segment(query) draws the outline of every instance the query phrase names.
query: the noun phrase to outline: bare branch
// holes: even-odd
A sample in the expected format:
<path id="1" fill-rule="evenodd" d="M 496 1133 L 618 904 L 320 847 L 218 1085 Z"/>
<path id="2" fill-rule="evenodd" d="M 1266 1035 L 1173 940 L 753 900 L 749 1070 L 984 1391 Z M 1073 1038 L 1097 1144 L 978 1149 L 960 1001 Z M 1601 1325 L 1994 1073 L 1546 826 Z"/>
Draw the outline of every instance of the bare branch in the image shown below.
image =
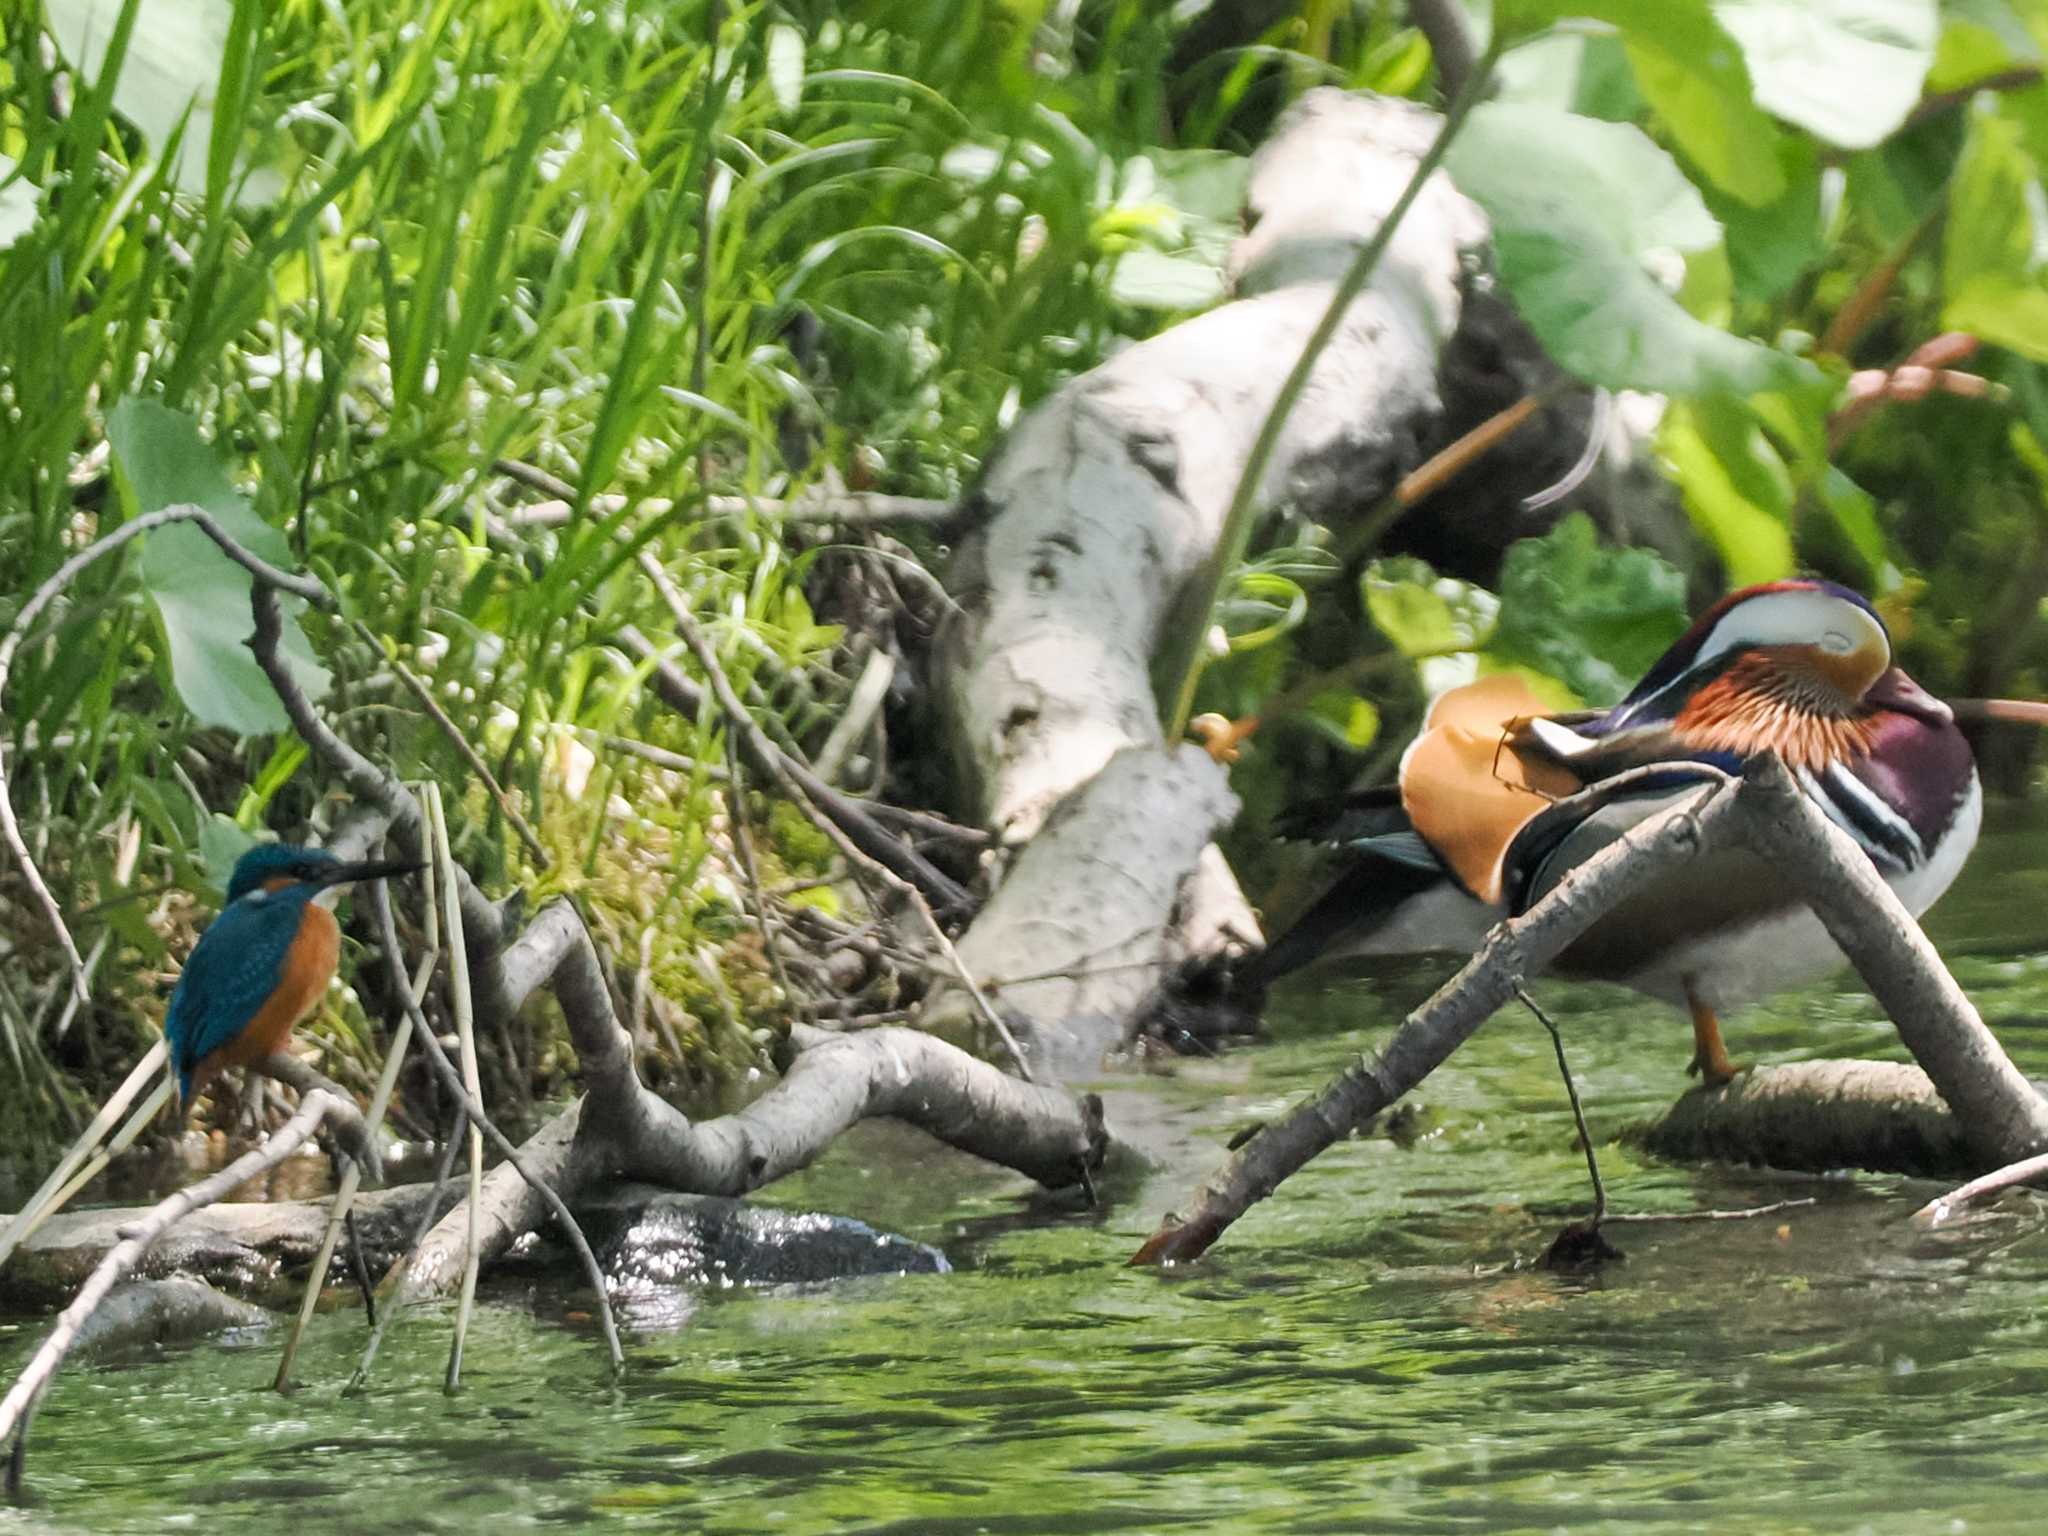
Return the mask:
<path id="1" fill-rule="evenodd" d="M 614 514 L 632 505 L 649 517 L 662 516 L 678 508 L 701 508 L 708 517 L 739 517 L 752 514 L 784 522 L 829 523 L 855 527 L 911 523 L 938 527 L 957 517 L 960 508 L 951 501 L 873 493 L 810 491 L 789 499 L 715 494 L 680 504 L 665 498 L 642 498 L 636 502 L 621 494 L 600 494 L 589 499 L 588 514 L 597 518 Z M 505 513 L 502 520 L 510 528 L 552 527 L 568 523 L 575 514 L 577 487 L 539 467 L 503 457 L 492 464 L 497 473 L 549 499 Z"/>
<path id="2" fill-rule="evenodd" d="M 28 1431 L 37 1405 L 89 1317 L 114 1286 L 134 1268 L 155 1241 L 184 1215 L 220 1200 L 236 1188 L 282 1163 L 311 1138 L 325 1116 L 342 1108 L 346 1103 L 317 1088 L 306 1095 L 294 1117 L 263 1143 L 218 1172 L 166 1198 L 151 1209 L 122 1242 L 102 1259 L 0 1404 L 0 1442 L 15 1436 L 7 1477 L 7 1492 L 18 1494 Z"/>
<path id="3" fill-rule="evenodd" d="M 1972 1155 L 1995 1163 L 2048 1148 L 2048 1106 L 2006 1057 L 1919 928 L 1854 841 L 1824 818 L 1773 755 L 1749 761 L 1733 794 L 1711 790 L 1644 822 L 1577 869 L 1525 914 L 1498 925 L 1469 964 L 1397 1029 L 1383 1054 L 1362 1061 L 1247 1143 L 1201 1191 L 1193 1214 L 1184 1222 L 1167 1219 L 1131 1262 L 1181 1262 L 1202 1254 L 1238 1216 L 1320 1152 L 1419 1083 L 1511 995 L 1525 977 L 1537 973 L 1598 920 L 1704 849 L 1746 847 L 1759 855 L 1816 914 L 1883 1006 L 1955 1115 Z"/>
<path id="4" fill-rule="evenodd" d="M 777 779 L 786 796 L 800 808 L 844 798 L 790 761 L 770 744 L 732 687 L 716 655 L 680 593 L 652 555 L 642 553 L 640 565 L 667 601 L 678 630 L 700 665 L 735 734 L 752 745 L 749 753 Z M 812 816 L 850 862 L 908 900 L 923 921 L 931 941 L 973 1003 L 977 1013 L 1006 1048 L 1020 1076 L 1030 1082 L 1033 1074 L 1023 1051 L 1000 1014 L 995 1010 L 950 941 L 919 886 L 856 842 L 833 813 Z M 881 838 L 900 855 L 910 853 L 884 832 Z"/>
<path id="5" fill-rule="evenodd" d="M 202 529 L 227 557 L 250 572 L 258 589 L 283 589 L 323 609 L 334 609 L 336 601 L 319 582 L 276 569 L 234 540 L 206 510 L 190 504 L 170 507 L 136 517 L 98 539 L 65 562 L 29 597 L 0 641 L 0 692 L 3 696 L 15 653 L 41 612 L 88 567 L 140 535 L 173 523 L 188 522 Z M 26 847 L 8 790 L 4 753 L 0 753 L 0 840 L 4 840 L 65 953 L 72 972 L 74 995 L 82 1002 L 88 995 L 87 969 L 52 893 Z"/>
<path id="6" fill-rule="evenodd" d="M 2048 1177 L 2048 1152 L 2016 1161 L 1970 1181 L 1926 1204 L 1915 1213 L 1912 1219 L 1917 1226 L 1936 1227 L 1956 1215 L 1968 1205 L 1991 1194 Z"/>
<path id="7" fill-rule="evenodd" d="M 371 887 L 380 941 L 394 987 L 413 1023 L 413 1027 L 449 1094 L 463 1106 L 472 1126 L 483 1133 L 552 1212 L 594 1287 L 600 1323 L 614 1370 L 623 1369 L 623 1357 L 601 1268 L 562 1196 L 495 1124 L 451 1061 L 413 997 L 400 957 L 400 945 L 388 891 L 381 881 Z"/>

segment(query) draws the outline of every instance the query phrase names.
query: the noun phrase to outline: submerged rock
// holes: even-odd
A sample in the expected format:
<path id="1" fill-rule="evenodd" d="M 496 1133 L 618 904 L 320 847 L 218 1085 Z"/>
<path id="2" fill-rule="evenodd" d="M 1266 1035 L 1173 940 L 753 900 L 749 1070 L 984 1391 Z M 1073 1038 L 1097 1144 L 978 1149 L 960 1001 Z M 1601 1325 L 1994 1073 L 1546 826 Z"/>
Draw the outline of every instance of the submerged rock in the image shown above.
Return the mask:
<path id="1" fill-rule="evenodd" d="M 271 1319 L 263 1309 L 226 1295 L 200 1280 L 185 1275 L 156 1279 L 130 1280 L 111 1291 L 82 1326 L 76 1347 L 79 1351 L 105 1357 L 145 1348 L 190 1341 L 238 1329 L 267 1327 Z"/>
<path id="2" fill-rule="evenodd" d="M 676 1327 L 694 1307 L 694 1293 L 708 1286 L 814 1284 L 860 1276 L 945 1272 L 950 1267 L 939 1250 L 847 1217 L 751 1205 L 736 1199 L 675 1194 L 647 1186 L 625 1186 L 578 1205 L 577 1212 L 623 1310 L 641 1327 Z M 220 1204 L 195 1213 L 151 1247 L 133 1280 L 112 1295 L 102 1311 L 126 1296 L 124 1321 L 108 1323 L 112 1337 L 192 1337 L 244 1325 L 265 1315 L 213 1287 L 284 1307 L 294 1301 L 326 1222 L 326 1202 L 298 1201 L 267 1204 Z M 63 1304 L 143 1212 L 128 1208 L 60 1213 L 0 1268 L 0 1308 L 39 1309 Z M 364 1195 L 356 1207 L 370 1271 L 379 1275 L 398 1257 L 429 1192 L 423 1185 Z M 551 1270 L 566 1261 L 545 1226 L 497 1267 L 544 1253 Z M 340 1283 L 347 1274 L 338 1257 L 329 1280 Z M 451 1204 L 459 1190 L 451 1185 L 441 1203 Z"/>
<path id="3" fill-rule="evenodd" d="M 950 1265 L 938 1249 L 846 1217 L 757 1206 L 731 1198 L 684 1195 L 628 1188 L 580 1212 L 617 1304 L 633 1324 L 643 1327 L 678 1327 L 695 1307 L 690 1293 L 706 1287 L 816 1284 L 862 1276 L 949 1272 Z"/>

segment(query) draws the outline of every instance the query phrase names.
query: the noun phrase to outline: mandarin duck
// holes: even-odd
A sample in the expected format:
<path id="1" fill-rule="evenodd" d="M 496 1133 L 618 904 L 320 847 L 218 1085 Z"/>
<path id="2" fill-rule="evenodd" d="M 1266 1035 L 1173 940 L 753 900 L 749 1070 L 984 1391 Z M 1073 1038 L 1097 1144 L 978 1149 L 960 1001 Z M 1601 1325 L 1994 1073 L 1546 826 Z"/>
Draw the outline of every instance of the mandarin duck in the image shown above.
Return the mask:
<path id="1" fill-rule="evenodd" d="M 1612 710 L 1551 715 L 1519 677 L 1492 675 L 1441 695 L 1401 760 L 1396 787 L 1351 795 L 1319 834 L 1340 862 L 1333 880 L 1253 961 L 1237 983 L 1251 993 L 1320 956 L 1471 950 L 1500 918 L 1524 911 L 1603 845 L 1697 789 L 1712 769 L 1739 775 L 1748 755 L 1775 750 L 1817 807 L 1855 840 L 1916 918 L 1952 883 L 1978 836 L 1983 802 L 1972 754 L 1950 711 L 1894 665 L 1886 626 L 1862 596 L 1827 581 L 1787 580 L 1736 591 L 1709 609 Z M 1783 893 L 1764 860 L 1737 850 L 1690 863 L 1596 924 L 1558 959 L 1559 974 L 1617 982 L 1690 1011 L 1696 1045 L 1690 1069 L 1715 1085 L 1735 1075 L 1717 1023 L 1721 1012 L 1830 972 L 1844 961 L 1817 918 Z M 1603 782 L 1632 768 L 1668 767 L 1603 789 Z"/>
<path id="2" fill-rule="evenodd" d="M 413 872 L 422 866 L 404 862 L 344 862 L 325 850 L 286 844 L 264 844 L 247 850 L 234 866 L 223 911 L 204 932 L 183 968 L 169 1005 L 164 1030 L 179 1088 L 181 1117 L 213 1079 L 227 1068 L 259 1062 L 284 1049 L 294 1026 L 316 1006 L 338 966 L 340 935 L 327 895 L 343 885 Z"/>

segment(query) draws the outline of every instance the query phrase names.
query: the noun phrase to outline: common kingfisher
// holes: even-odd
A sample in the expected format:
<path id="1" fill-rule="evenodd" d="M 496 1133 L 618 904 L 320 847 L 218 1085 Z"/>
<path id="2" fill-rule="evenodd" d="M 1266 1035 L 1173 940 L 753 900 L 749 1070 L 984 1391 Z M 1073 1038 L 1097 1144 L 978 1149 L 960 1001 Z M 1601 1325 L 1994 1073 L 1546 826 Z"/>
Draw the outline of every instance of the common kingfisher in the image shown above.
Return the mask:
<path id="1" fill-rule="evenodd" d="M 285 1048 L 295 1025 L 319 1002 L 338 965 L 340 927 L 322 894 L 347 884 L 414 872 L 420 864 L 388 861 L 347 863 L 324 850 L 281 843 L 255 846 L 238 858 L 229 884 L 227 905 L 200 938 L 183 969 L 171 999 L 164 1028 L 180 1090 L 180 1115 L 187 1113 L 198 1094 L 227 1068 L 261 1061 Z"/>
<path id="2" fill-rule="evenodd" d="M 1894 665 L 1888 629 L 1863 596 L 1830 582 L 1796 579 L 1740 589 L 1709 609 L 1614 709 L 1552 715 L 1519 677 L 1492 675 L 1439 696 L 1401 761 L 1395 787 L 1352 794 L 1319 831 L 1339 864 L 1332 881 L 1251 965 L 1238 983 L 1251 992 L 1320 956 L 1475 949 L 1494 922 L 1527 909 L 1596 851 L 1713 778 L 1700 765 L 1739 776 L 1747 756 L 1774 749 L 1817 808 L 1852 837 L 1916 918 L 1953 882 L 1979 835 L 1983 800 L 1971 751 L 1951 712 Z M 1788 895 L 1765 858 L 1734 850 L 1689 863 L 1600 921 L 1558 959 L 1559 974 L 1617 982 L 1690 1010 L 1696 1047 L 1690 1070 L 1716 1085 L 1734 1076 L 1717 1021 L 1722 1012 L 1837 969 L 1844 959 L 1816 917 Z M 1602 790 L 1602 780 L 1651 764 L 1670 769 Z"/>

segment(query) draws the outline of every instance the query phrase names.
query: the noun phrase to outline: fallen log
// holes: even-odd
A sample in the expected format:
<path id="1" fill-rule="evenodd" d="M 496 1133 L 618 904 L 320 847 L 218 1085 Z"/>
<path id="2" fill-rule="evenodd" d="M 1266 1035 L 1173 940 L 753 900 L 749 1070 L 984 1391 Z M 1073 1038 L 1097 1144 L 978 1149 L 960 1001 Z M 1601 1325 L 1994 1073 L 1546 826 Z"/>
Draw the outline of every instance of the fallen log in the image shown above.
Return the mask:
<path id="1" fill-rule="evenodd" d="M 1111 766 L 1148 778 L 1144 807 L 1093 841 L 1089 858 L 1049 872 L 1019 858 L 1007 879 L 1029 878 L 1030 900 L 993 899 L 960 942 L 981 979 L 1055 974 L 1063 985 L 1036 991 L 1023 1011 L 1056 1032 L 1070 1071 L 1094 1072 L 1152 980 L 1183 957 L 1257 944 L 1258 924 L 1211 839 L 1232 811 L 1220 772 L 1164 741 L 1151 667 L 1216 555 L 1227 509 L 1268 414 L 1359 250 L 1371 241 L 1438 133 L 1440 115 L 1410 103 L 1324 89 L 1306 93 L 1254 157 L 1246 203 L 1249 231 L 1232 256 L 1236 296 L 1072 380 L 1019 420 L 963 509 L 963 533 L 945 579 L 957 603 L 937 643 L 937 691 L 962 814 L 1024 849 L 1064 815 L 1092 816 L 1097 782 Z M 1406 473 L 1473 422 L 1469 383 L 1484 374 L 1495 394 L 1478 415 L 1545 389 L 1557 375 L 1499 302 L 1474 293 L 1489 231 L 1482 213 L 1440 172 L 1427 178 L 1363 291 L 1348 305 L 1279 433 L 1258 500 L 1332 526 L 1379 514 Z M 1585 447 L 1587 434 L 1544 406 L 1545 429 L 1520 431 L 1459 494 L 1459 529 L 1497 550 L 1555 518 L 1502 495 L 1540 457 L 1552 479 Z M 966 1000 L 946 993 L 931 1004 L 940 1021 L 966 1014 Z M 1088 913 L 1063 937 L 1047 927 L 1046 913 Z M 1094 955 L 1106 934 L 1121 941 L 1109 964 Z M 1583 395 L 1556 404 L 1585 411 Z"/>

